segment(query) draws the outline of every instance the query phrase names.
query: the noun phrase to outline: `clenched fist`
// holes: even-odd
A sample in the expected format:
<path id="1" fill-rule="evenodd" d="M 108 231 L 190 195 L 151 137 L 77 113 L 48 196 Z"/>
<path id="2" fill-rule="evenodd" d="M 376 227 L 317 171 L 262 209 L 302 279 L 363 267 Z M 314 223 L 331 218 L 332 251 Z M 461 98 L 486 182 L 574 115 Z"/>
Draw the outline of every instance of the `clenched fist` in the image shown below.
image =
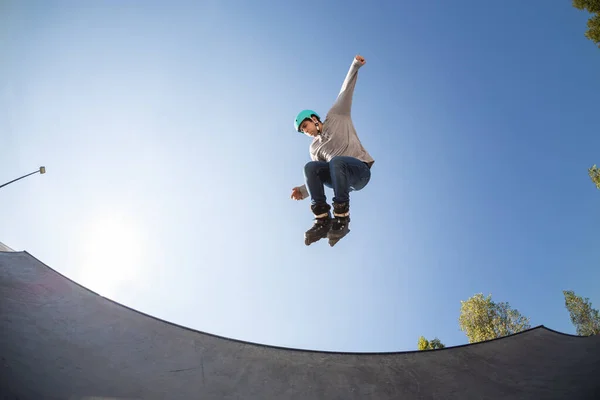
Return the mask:
<path id="1" fill-rule="evenodd" d="M 360 62 L 362 66 L 363 65 L 366 63 L 366 62 L 364 57 L 360 55 L 355 56 L 356 60 Z"/>

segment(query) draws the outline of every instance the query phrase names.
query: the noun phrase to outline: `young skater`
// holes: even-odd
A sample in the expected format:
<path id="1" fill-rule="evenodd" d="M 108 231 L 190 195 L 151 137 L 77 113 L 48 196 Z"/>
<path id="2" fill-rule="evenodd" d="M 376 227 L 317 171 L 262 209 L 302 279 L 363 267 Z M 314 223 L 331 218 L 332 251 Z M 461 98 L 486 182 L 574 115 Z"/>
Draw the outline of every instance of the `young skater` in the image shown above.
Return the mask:
<path id="1" fill-rule="evenodd" d="M 309 149 L 311 160 L 304 167 L 305 184 L 292 189 L 291 198 L 297 200 L 311 197 L 311 209 L 314 216 L 314 224 L 305 234 L 305 242 L 307 246 L 327 236 L 332 247 L 349 232 L 350 213 L 349 202 L 349 192 L 362 190 L 371 179 L 371 170 L 374 160 L 361 144 L 351 118 L 351 106 L 359 69 L 365 64 L 365 58 L 358 54 L 353 60 L 336 100 L 326 115 L 325 121 L 321 121 L 319 114 L 312 110 L 303 110 L 296 116 L 294 124 L 295 130 L 313 138 Z M 333 218 L 331 218 L 331 208 L 327 201 L 323 186 L 333 189 L 334 196 L 332 200 L 333 210 Z"/>

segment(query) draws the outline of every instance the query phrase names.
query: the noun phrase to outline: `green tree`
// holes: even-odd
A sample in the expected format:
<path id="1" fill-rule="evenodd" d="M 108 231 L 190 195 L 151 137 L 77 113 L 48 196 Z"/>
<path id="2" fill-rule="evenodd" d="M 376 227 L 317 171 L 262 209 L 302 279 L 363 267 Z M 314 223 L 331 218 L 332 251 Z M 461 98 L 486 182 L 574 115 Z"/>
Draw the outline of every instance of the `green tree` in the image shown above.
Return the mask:
<path id="1" fill-rule="evenodd" d="M 595 165 L 592 166 L 592 167 L 588 169 L 588 173 L 592 181 L 600 191 L 600 169 Z"/>
<path id="2" fill-rule="evenodd" d="M 485 298 L 481 292 L 465 301 L 461 301 L 461 309 L 459 319 L 460 329 L 465 332 L 469 340 L 469 344 L 502 337 L 522 331 L 530 328 L 529 322 L 529 318 L 523 316 L 516 310 L 511 309 L 508 303 L 496 303 L 491 300 L 491 295 Z"/>
<path id="3" fill-rule="evenodd" d="M 429 341 L 422 336 L 420 336 L 418 342 L 418 350 L 432 350 L 445 348 L 445 346 L 437 337 L 430 341 Z"/>
<path id="4" fill-rule="evenodd" d="M 565 298 L 565 306 L 569 312 L 571 321 L 575 326 L 577 331 L 577 335 L 582 336 L 586 336 L 595 335 L 600 333 L 600 315 L 598 311 L 594 309 L 593 310 L 588 298 L 583 298 L 579 296 L 575 295 L 573 291 L 563 291 Z"/>
<path id="5" fill-rule="evenodd" d="M 597 44 L 600 48 L 600 0 L 572 0 L 572 6 L 580 10 L 586 10 L 593 15 L 588 19 L 587 24 L 588 29 L 585 33 L 585 37 Z"/>

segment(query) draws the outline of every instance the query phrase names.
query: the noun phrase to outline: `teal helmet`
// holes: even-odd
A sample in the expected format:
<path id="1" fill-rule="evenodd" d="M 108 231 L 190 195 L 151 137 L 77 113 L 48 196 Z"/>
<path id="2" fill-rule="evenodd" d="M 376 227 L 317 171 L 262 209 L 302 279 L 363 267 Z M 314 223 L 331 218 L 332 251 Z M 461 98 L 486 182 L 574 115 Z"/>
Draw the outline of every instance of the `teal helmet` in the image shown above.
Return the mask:
<path id="1" fill-rule="evenodd" d="M 314 115 L 318 118 L 320 119 L 319 115 L 318 115 L 315 111 L 311 110 L 306 109 L 308 110 L 303 110 L 296 116 L 294 124 L 295 128 L 296 131 L 300 132 L 300 126 L 305 119 L 310 119 L 312 115 Z"/>

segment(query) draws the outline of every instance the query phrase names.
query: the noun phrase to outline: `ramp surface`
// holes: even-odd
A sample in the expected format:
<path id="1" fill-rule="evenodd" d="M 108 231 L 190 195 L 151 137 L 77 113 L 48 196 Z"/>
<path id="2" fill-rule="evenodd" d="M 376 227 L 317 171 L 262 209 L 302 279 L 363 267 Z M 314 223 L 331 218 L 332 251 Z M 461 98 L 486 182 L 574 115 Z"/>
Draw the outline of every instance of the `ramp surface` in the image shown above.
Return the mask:
<path id="1" fill-rule="evenodd" d="M 89 398 L 134 399 L 328 399 L 600 399 L 600 341 L 598 336 L 584 338 L 558 333 L 541 326 L 515 335 L 491 341 L 433 351 L 418 351 L 391 353 L 334 353 L 278 348 L 228 339 L 184 328 L 135 311 L 98 295 L 64 277 L 25 252 L 0 252 L 0 368 L 0 390 L 4 399 L 82 399 Z"/>

